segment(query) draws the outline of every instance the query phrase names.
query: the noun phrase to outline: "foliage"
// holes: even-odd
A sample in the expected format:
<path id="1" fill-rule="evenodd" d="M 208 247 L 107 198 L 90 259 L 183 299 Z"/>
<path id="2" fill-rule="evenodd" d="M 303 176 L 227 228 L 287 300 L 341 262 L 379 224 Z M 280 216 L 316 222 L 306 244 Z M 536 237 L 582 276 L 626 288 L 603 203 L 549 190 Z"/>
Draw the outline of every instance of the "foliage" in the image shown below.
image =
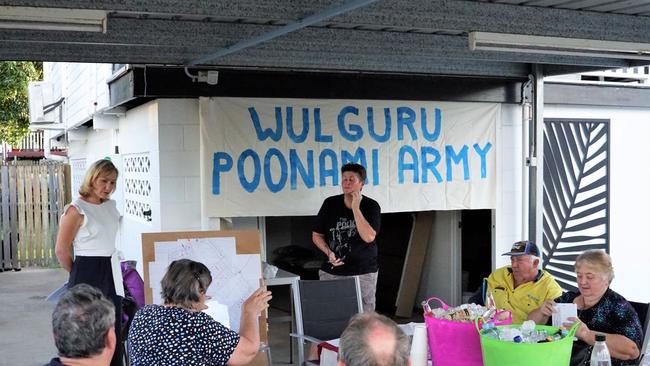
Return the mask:
<path id="1" fill-rule="evenodd" d="M 29 133 L 29 115 L 27 90 L 28 82 L 42 79 L 42 63 L 38 62 L 18 61 L 6 61 L 0 63 L 0 141 L 4 141 L 12 145 L 18 145 L 21 140 Z"/>

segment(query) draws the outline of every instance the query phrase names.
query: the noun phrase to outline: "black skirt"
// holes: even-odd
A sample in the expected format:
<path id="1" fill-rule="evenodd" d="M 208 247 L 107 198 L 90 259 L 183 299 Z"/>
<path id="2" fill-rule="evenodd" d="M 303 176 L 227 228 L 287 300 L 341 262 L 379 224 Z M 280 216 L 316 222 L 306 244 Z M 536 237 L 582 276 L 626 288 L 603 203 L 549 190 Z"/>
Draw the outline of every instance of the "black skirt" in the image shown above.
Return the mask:
<path id="1" fill-rule="evenodd" d="M 73 263 L 68 283 L 69 288 L 77 284 L 84 283 L 92 286 L 98 289 L 106 296 L 110 299 L 116 295 L 113 279 L 111 263 L 111 257 L 89 256 L 77 256 Z"/>
<path id="2" fill-rule="evenodd" d="M 122 323 L 122 298 L 116 295 L 111 264 L 111 257 L 89 256 L 77 256 L 73 263 L 68 283 L 68 289 L 78 284 L 84 283 L 97 288 L 110 300 L 114 303 L 116 312 L 115 317 L 115 332 L 117 340 L 116 347 L 110 366 L 123 366 Z"/>

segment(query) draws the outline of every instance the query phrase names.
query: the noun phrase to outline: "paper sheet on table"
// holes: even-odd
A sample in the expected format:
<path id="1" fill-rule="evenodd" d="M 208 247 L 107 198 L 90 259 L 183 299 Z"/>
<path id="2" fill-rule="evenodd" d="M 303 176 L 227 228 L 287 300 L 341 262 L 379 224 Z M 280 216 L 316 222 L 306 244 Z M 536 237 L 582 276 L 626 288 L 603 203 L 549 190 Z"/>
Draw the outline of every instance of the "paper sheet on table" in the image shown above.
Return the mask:
<path id="1" fill-rule="evenodd" d="M 215 300 L 211 300 L 206 302 L 206 306 L 209 308 L 202 311 L 209 315 L 216 321 L 228 328 L 230 328 L 230 324 L 228 306 L 220 303 Z"/>
<path id="2" fill-rule="evenodd" d="M 554 327 L 558 327 L 562 325 L 570 317 L 577 317 L 577 305 L 574 303 L 557 303 L 555 305 L 557 310 L 552 316 L 552 324 Z"/>

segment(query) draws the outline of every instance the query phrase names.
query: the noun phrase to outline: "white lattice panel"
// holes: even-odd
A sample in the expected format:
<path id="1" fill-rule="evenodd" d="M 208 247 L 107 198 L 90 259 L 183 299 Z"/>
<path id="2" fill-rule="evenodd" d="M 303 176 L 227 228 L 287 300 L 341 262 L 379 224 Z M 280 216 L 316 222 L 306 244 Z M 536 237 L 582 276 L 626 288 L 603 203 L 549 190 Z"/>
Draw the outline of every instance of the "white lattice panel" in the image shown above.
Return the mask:
<path id="1" fill-rule="evenodd" d="M 123 156 L 124 191 L 125 207 L 124 205 L 125 216 L 139 221 L 146 222 L 151 221 L 151 193 L 152 189 L 150 172 L 151 170 L 151 161 L 148 153 L 140 153 L 136 154 L 127 154 Z M 146 215 L 147 211 L 150 214 Z"/>

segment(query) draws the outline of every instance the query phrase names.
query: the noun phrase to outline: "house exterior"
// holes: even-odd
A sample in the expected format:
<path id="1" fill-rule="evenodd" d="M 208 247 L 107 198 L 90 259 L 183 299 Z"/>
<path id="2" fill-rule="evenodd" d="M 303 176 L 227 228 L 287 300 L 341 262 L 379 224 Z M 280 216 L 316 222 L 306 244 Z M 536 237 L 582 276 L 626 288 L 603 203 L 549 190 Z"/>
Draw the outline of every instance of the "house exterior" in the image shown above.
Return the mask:
<path id="1" fill-rule="evenodd" d="M 542 232 L 529 235 L 527 231 L 528 187 L 526 129 L 528 105 L 521 102 L 525 82 L 520 80 L 462 78 L 388 77 L 325 75 L 291 75 L 232 70 L 220 71 L 218 85 L 196 83 L 183 75 L 188 70 L 103 64 L 44 63 L 44 84 L 51 96 L 44 104 L 64 99 L 58 108 L 46 114 L 52 123 L 33 127 L 45 129 L 46 138 L 56 144 L 66 145 L 72 172 L 72 192 L 77 191 L 87 166 L 99 158 L 110 157 L 120 170 L 118 189 L 113 196 L 122 215 L 118 244 L 127 259 L 139 260 L 139 270 L 143 269 L 140 235 L 146 232 L 212 230 L 227 228 L 255 228 L 260 230 L 263 247 L 262 254 L 270 260 L 272 247 L 279 241 L 296 241 L 291 237 L 292 227 L 285 231 L 266 226 L 269 216 L 253 214 L 233 217 L 207 216 L 203 193 L 206 189 L 202 153 L 202 97 L 339 99 L 396 101 L 405 100 L 495 104 L 499 110 L 495 125 L 495 196 L 488 223 L 491 227 L 489 252 L 474 253 L 461 250 L 460 209 L 435 210 L 418 292 L 418 299 L 435 294 L 452 299 L 450 303 L 460 302 L 462 297 L 460 256 L 478 255 L 495 269 L 509 262 L 499 254 L 509 251 L 513 242 L 526 238 L 542 238 Z M 595 99 L 592 104 L 566 104 L 559 95 L 550 99 L 548 83 L 544 116 L 551 119 L 603 119 L 610 128 L 608 166 L 612 168 L 604 173 L 609 177 L 607 223 L 592 229 L 608 231 L 593 243 L 607 243 L 614 260 L 617 277 L 611 286 L 632 301 L 650 301 L 650 291 L 638 288 L 636 279 L 649 277 L 650 269 L 644 263 L 650 253 L 640 225 L 649 217 L 643 209 L 650 201 L 642 186 L 646 172 L 637 168 L 630 169 L 634 154 L 649 125 L 645 121 L 650 115 L 650 109 L 640 106 L 605 106 Z M 572 272 L 559 265 L 558 272 Z M 310 237 L 298 239 L 310 245 Z"/>

